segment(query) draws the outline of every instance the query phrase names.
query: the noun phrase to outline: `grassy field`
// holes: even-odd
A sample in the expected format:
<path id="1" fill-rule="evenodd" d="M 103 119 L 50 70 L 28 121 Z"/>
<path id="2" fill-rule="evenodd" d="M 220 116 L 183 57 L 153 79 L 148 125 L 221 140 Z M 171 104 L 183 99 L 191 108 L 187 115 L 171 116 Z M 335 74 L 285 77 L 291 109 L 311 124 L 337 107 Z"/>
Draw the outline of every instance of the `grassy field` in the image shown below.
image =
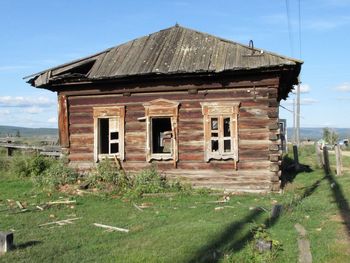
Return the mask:
<path id="1" fill-rule="evenodd" d="M 322 169 L 317 168 L 312 148 L 301 150 L 300 162 L 309 165 L 313 171 L 297 173 L 288 173 L 288 181 L 283 194 L 251 195 L 231 195 L 229 200 L 223 204 L 215 202 L 223 199 L 223 194 L 209 194 L 205 191 L 191 194 L 178 193 L 170 196 L 146 197 L 134 199 L 128 199 L 112 194 L 86 194 L 82 196 L 72 195 L 60 192 L 43 192 L 36 189 L 30 179 L 19 179 L 15 175 L 0 173 L 0 231 L 9 230 L 14 231 L 16 248 L 0 258 L 0 262 L 298 262 L 297 233 L 294 226 L 298 222 L 307 230 L 314 262 L 349 262 L 350 254 L 349 242 L 350 228 L 350 211 L 349 207 L 350 193 L 350 174 L 348 169 L 343 177 L 325 176 Z M 273 253 L 261 254 L 254 250 L 254 228 L 264 223 L 267 229 L 263 232 L 277 244 Z M 128 233 L 106 231 L 93 225 L 95 223 L 130 229 Z M 279 217 L 271 219 L 269 214 L 275 203 L 283 204 L 283 213 Z M 38 225 L 70 218 L 79 218 L 71 224 L 61 226 L 55 225 Z M 68 199 L 77 203 L 45 206 L 47 202 Z M 19 201 L 28 208 L 27 212 L 22 212 L 14 201 Z M 344 159 L 344 166 L 350 168 L 350 156 Z M 135 205 L 145 207 L 140 211 Z M 45 208 L 42 212 L 36 205 Z"/>

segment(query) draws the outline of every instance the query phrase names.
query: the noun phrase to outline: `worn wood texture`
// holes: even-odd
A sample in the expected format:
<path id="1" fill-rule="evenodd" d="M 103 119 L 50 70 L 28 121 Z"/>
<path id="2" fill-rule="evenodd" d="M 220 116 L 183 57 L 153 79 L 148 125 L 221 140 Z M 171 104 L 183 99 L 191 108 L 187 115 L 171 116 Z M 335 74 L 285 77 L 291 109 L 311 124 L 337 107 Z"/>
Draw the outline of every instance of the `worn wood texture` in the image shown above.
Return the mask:
<path id="1" fill-rule="evenodd" d="M 245 88 L 227 87 L 223 90 L 212 90 L 205 94 L 187 94 L 189 92 L 143 93 L 124 96 L 117 94 L 83 95 L 69 96 L 68 100 L 69 104 L 70 162 L 72 166 L 84 171 L 91 169 L 94 165 L 94 125 L 93 108 L 112 107 L 116 105 L 125 105 L 125 158 L 123 162 L 123 168 L 130 172 L 136 172 L 149 167 L 152 163 L 156 165 L 160 171 L 171 178 L 180 177 L 190 182 L 197 187 L 205 187 L 222 188 L 234 191 L 259 192 L 278 191 L 280 186 L 279 178 L 280 174 L 279 167 L 282 153 L 279 149 L 280 140 L 276 139 L 279 133 L 275 126 L 278 122 L 276 116 L 278 109 L 276 105 L 271 105 L 271 98 L 277 91 L 277 85 L 255 85 L 254 95 Z M 215 160 L 205 161 L 204 128 L 203 116 L 201 103 L 226 101 L 240 103 L 237 121 L 239 161 L 235 166 L 235 160 Z M 178 153 L 176 168 L 173 160 L 148 160 L 147 155 L 147 111 L 148 103 L 160 99 L 166 101 L 173 102 L 177 105 Z M 151 113 L 163 115 L 159 110 Z M 268 112 L 274 112 L 270 117 Z"/>
<path id="2" fill-rule="evenodd" d="M 132 78 L 149 75 L 154 76 L 158 75 L 167 76 L 178 74 L 215 74 L 248 71 L 265 71 L 269 69 L 278 71 L 285 76 L 288 85 L 280 87 L 283 99 L 297 82 L 297 78 L 302 62 L 298 60 L 289 58 L 266 51 L 260 50 L 231 41 L 222 39 L 218 37 L 179 26 L 174 26 L 130 41 L 88 57 L 77 60 L 33 75 L 29 82 L 36 87 L 40 87 L 64 82 L 78 83 L 104 80 Z"/>
<path id="3" fill-rule="evenodd" d="M 69 118 L 68 113 L 67 96 L 65 95 L 58 95 L 58 120 L 59 134 L 59 138 L 60 144 L 62 148 L 68 148 L 69 146 L 69 135 L 68 120 Z"/>

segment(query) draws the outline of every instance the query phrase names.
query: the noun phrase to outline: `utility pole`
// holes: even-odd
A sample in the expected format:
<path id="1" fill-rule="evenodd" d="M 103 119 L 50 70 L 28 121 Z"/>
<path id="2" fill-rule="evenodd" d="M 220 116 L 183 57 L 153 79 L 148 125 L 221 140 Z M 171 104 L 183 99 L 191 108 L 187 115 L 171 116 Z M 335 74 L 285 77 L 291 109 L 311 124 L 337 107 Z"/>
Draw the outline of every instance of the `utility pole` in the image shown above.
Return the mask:
<path id="1" fill-rule="evenodd" d="M 297 99 L 293 98 L 293 134 L 292 141 L 295 146 L 296 143 L 296 100 Z"/>
<path id="2" fill-rule="evenodd" d="M 300 82 L 300 77 L 298 77 L 297 95 L 296 110 L 296 144 L 299 148 L 300 144 Z"/>

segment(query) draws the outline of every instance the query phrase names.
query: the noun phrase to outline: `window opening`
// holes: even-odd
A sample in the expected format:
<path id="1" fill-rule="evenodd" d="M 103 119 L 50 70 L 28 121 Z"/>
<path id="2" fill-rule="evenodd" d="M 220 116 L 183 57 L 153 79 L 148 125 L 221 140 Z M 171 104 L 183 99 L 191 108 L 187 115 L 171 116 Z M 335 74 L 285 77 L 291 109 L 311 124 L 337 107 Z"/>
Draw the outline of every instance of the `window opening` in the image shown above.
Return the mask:
<path id="1" fill-rule="evenodd" d="M 109 120 L 107 119 L 99 119 L 99 153 L 102 154 L 108 154 L 109 152 L 109 146 L 108 148 L 109 142 L 108 138 L 109 130 Z"/>
<path id="2" fill-rule="evenodd" d="M 152 118 L 152 153 L 171 153 L 171 143 L 172 133 L 171 118 Z"/>
<path id="3" fill-rule="evenodd" d="M 117 154 L 119 151 L 119 140 L 118 123 L 118 119 L 116 118 L 100 118 L 98 122 L 99 124 L 99 154 Z"/>
<path id="4" fill-rule="evenodd" d="M 102 158 L 117 158 L 120 160 L 124 160 L 124 124 L 125 106 L 114 106 L 112 107 L 93 107 L 94 125 L 94 159 L 96 162 Z"/>
<path id="5" fill-rule="evenodd" d="M 211 159 L 221 160 L 234 159 L 236 164 L 238 160 L 238 126 L 237 122 L 238 118 L 239 104 L 238 102 L 221 101 L 219 102 L 202 102 L 202 112 L 204 116 L 204 158 L 207 162 Z"/>

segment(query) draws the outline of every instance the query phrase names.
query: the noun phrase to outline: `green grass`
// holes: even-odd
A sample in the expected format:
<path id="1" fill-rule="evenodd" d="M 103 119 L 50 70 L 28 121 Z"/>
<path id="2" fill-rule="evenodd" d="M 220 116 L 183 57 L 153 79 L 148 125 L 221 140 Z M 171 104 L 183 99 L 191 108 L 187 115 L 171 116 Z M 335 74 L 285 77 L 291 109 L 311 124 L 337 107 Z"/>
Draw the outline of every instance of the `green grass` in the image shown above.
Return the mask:
<path id="1" fill-rule="evenodd" d="M 303 225 L 308 232 L 314 262 L 347 262 L 349 255 L 348 245 L 345 241 L 346 235 L 343 224 L 340 219 L 349 212 L 348 205 L 350 198 L 350 174 L 340 177 L 325 177 L 323 171 L 315 168 L 315 156 L 310 148 L 301 151 L 300 160 L 302 164 L 311 164 L 314 171 L 309 173 L 299 173 L 282 194 L 254 195 L 232 195 L 228 203 L 218 204 L 212 202 L 223 196 L 193 194 L 189 195 L 178 194 L 170 197 L 151 197 L 129 200 L 106 194 L 78 196 L 72 196 L 54 191 L 50 196 L 46 193 L 35 190 L 30 180 L 0 175 L 0 230 L 14 230 L 16 249 L 0 257 L 0 262 L 201 262 L 298 262 L 297 232 L 293 226 L 297 223 Z M 282 243 L 282 249 L 271 256 L 260 255 L 252 250 L 253 236 L 250 229 L 264 222 L 271 238 Z M 34 206 L 60 199 L 60 197 L 76 200 L 77 204 L 53 206 L 43 211 L 36 210 Z M 39 227 L 40 224 L 75 217 L 82 218 L 69 225 L 53 227 L 49 226 Z M 130 229 L 130 233 L 114 232 L 107 232 L 103 229 L 95 227 L 92 223 L 98 223 Z M 285 209 L 280 217 L 271 221 L 269 212 L 275 202 L 282 203 Z M 21 213 L 12 202 L 19 201 L 27 204 L 29 211 Z M 150 207 L 139 211 L 133 204 L 149 203 Z M 350 167 L 350 160 L 346 159 L 343 166 Z M 224 210 L 214 210 L 220 206 L 225 206 Z"/>

